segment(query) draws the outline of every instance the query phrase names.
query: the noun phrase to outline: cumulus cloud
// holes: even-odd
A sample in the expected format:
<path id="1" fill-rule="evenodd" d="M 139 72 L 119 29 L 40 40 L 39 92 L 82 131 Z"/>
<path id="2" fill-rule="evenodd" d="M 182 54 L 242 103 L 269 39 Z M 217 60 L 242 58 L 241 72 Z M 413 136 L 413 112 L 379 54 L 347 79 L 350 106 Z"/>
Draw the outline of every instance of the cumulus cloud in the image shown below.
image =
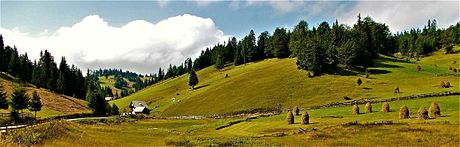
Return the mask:
<path id="1" fill-rule="evenodd" d="M 362 17 L 371 16 L 374 20 L 385 23 L 389 26 L 391 31 L 394 32 L 401 31 L 415 27 L 422 27 L 426 24 L 428 19 L 436 19 L 438 23 L 438 27 L 447 27 L 459 21 L 459 5 L 460 1 L 360 1 L 350 10 L 346 9 L 337 9 L 334 14 L 342 22 L 350 25 L 355 23 L 357 19 L 357 15 L 360 13 Z"/>
<path id="2" fill-rule="evenodd" d="M 217 28 L 212 19 L 208 18 L 203 18 L 187 14 L 171 17 L 154 24 L 143 20 L 135 20 L 121 27 L 110 26 L 104 19 L 97 15 L 86 16 L 82 21 L 68 27 L 62 27 L 55 32 L 49 35 L 42 34 L 50 34 L 46 31 L 37 37 L 30 34 L 22 32 L 16 28 L 12 30 L 1 28 L 1 32 L 7 45 L 16 45 L 19 51 L 28 53 L 33 59 L 37 60 L 40 50 L 49 49 L 59 63 L 61 56 L 66 56 L 68 62 L 75 64 L 82 69 L 115 68 L 119 68 L 142 73 L 151 73 L 156 72 L 159 67 L 166 67 L 170 64 L 180 64 L 188 57 L 194 58 L 198 56 L 202 49 L 226 40 L 228 36 L 222 31 Z"/>

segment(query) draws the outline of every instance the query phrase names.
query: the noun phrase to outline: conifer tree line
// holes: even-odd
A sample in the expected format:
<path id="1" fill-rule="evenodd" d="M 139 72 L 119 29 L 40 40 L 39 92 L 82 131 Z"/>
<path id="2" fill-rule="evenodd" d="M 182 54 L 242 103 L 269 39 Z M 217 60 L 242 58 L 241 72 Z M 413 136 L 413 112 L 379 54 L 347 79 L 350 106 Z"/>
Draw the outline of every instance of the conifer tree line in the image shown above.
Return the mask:
<path id="1" fill-rule="evenodd" d="M 362 19 L 359 14 L 357 21 L 352 27 L 340 23 L 336 20 L 331 26 L 328 22 L 321 22 L 318 26 L 310 28 L 306 21 L 300 21 L 291 32 L 283 28 L 276 28 L 272 35 L 267 31 L 263 32 L 257 37 L 252 29 L 246 37 L 238 41 L 235 37 L 230 38 L 226 43 L 213 46 L 202 51 L 200 55 L 193 63 L 193 67 L 196 71 L 213 65 L 218 69 L 223 68 L 225 64 L 231 63 L 238 65 L 270 58 L 276 58 L 297 57 L 297 68 L 309 71 L 312 76 L 334 71 L 338 68 L 343 68 L 362 71 L 369 67 L 373 66 L 373 59 L 377 58 L 379 54 L 392 55 L 396 53 L 400 53 L 404 56 L 411 57 L 417 57 L 429 54 L 442 48 L 460 44 L 460 22 L 445 29 L 441 29 L 437 27 L 436 20 L 428 20 L 427 24 L 422 30 L 416 29 L 392 34 L 386 24 L 374 21 L 370 16 Z"/>
<path id="2" fill-rule="evenodd" d="M 3 38 L 0 34 L 0 71 L 8 73 L 24 82 L 31 83 L 37 86 L 37 88 L 45 88 L 58 93 L 83 99 L 85 98 L 86 90 L 85 80 L 80 69 L 73 65 L 69 66 L 66 60 L 63 56 L 58 67 L 52 54 L 46 50 L 40 52 L 40 57 L 38 61 L 31 61 L 28 57 L 27 53 L 19 54 L 16 47 L 4 46 Z"/>

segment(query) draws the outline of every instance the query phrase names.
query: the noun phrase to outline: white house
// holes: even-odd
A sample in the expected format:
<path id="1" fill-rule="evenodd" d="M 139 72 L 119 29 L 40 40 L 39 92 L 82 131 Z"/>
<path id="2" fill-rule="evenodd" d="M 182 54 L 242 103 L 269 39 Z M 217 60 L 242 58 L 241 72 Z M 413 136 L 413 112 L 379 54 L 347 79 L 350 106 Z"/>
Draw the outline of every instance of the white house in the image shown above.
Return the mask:
<path id="1" fill-rule="evenodd" d="M 131 102 L 129 107 L 131 110 L 131 114 L 144 113 L 146 114 L 149 113 L 149 110 L 147 105 L 145 101 L 134 100 L 132 101 Z"/>
<path id="2" fill-rule="evenodd" d="M 105 97 L 105 100 L 108 101 L 113 100 L 113 97 Z"/>

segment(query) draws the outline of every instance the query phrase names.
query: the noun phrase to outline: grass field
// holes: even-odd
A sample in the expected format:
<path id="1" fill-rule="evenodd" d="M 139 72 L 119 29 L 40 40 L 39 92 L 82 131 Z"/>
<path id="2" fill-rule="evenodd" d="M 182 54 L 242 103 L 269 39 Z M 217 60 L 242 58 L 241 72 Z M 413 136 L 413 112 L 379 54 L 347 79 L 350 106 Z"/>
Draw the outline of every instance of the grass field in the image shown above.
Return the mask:
<path id="1" fill-rule="evenodd" d="M 382 99 L 417 94 L 437 92 L 451 90 L 458 90 L 459 84 L 459 74 L 448 70 L 449 66 L 460 68 L 459 64 L 460 60 L 459 53 L 445 55 L 440 51 L 418 61 L 412 60 L 408 61 L 383 55 L 377 60 L 375 66 L 369 69 L 370 73 L 370 78 L 365 78 L 364 74 L 350 71 L 341 71 L 337 74 L 324 75 L 319 77 L 308 78 L 306 71 L 297 69 L 294 58 L 284 59 L 271 59 L 239 66 L 229 66 L 220 71 L 211 66 L 197 72 L 200 82 L 192 92 L 188 85 L 188 74 L 177 78 L 164 81 L 135 93 L 125 98 L 120 99 L 110 102 L 116 104 L 123 109 L 127 107 L 131 100 L 145 100 L 153 110 L 155 115 L 171 116 L 178 115 L 206 115 L 250 111 L 256 109 L 266 109 L 291 108 L 295 106 L 306 107 L 344 101 L 344 96 L 350 97 L 354 100 L 365 98 L 371 98 Z M 451 88 L 439 88 L 440 81 L 449 81 L 452 86 Z M 398 85 L 402 92 L 394 95 L 393 90 Z M 360 87 L 355 83 L 359 77 L 364 81 Z M 416 69 L 417 64 L 423 69 L 417 73 Z M 181 102 L 173 103 L 171 98 L 175 98 Z M 456 46 L 453 51 L 459 51 L 460 47 Z M 224 78 L 227 73 L 230 78 Z M 456 65 L 451 63 L 457 61 Z"/>
<path id="2" fill-rule="evenodd" d="M 117 89 L 119 88 L 114 87 L 115 79 L 113 75 L 111 76 L 107 76 L 107 78 L 104 76 L 100 76 L 98 80 L 99 80 L 101 88 L 102 87 L 106 87 L 108 86 L 112 91 L 115 96 L 116 91 L 119 95 L 121 95 L 122 89 Z M 127 87 L 124 88 L 129 91 L 130 90 L 136 90 L 133 87 L 133 86 L 135 83 L 130 81 L 126 78 L 123 78 L 123 80 L 124 80 L 128 83 Z"/>
<path id="3" fill-rule="evenodd" d="M 183 146 L 188 145 L 254 145 L 258 146 L 277 145 L 301 146 L 310 145 L 349 145 L 353 146 L 357 145 L 372 146 L 378 145 L 389 146 L 397 145 L 426 146 L 454 146 L 459 144 L 459 101 L 458 96 L 449 96 L 445 97 L 438 97 L 390 102 L 390 108 L 391 112 L 387 113 L 380 112 L 381 104 L 373 104 L 374 112 L 367 114 L 351 115 L 351 106 L 334 107 L 314 110 L 309 111 L 311 125 L 300 125 L 300 116 L 295 116 L 295 124 L 287 125 L 285 113 L 269 117 L 261 117 L 235 124 L 223 129 L 217 130 L 215 129 L 239 118 L 227 119 L 181 120 L 147 120 L 112 123 L 65 122 L 57 128 L 61 135 L 43 140 L 40 145 L 47 146 L 138 146 L 154 145 L 161 146 L 167 145 L 174 146 L 179 145 Z M 437 102 L 441 109 L 441 117 L 427 120 L 418 120 L 416 112 L 421 105 L 428 108 L 433 101 Z M 399 108 L 403 105 L 408 105 L 411 118 L 402 120 L 398 118 Z M 17 134 L 25 135 L 33 131 L 20 130 Z M 364 106 L 360 105 L 362 111 Z M 381 122 L 391 122 L 386 124 Z"/>
<path id="4" fill-rule="evenodd" d="M 25 87 L 27 94 L 31 97 L 33 92 L 36 91 L 40 97 L 42 102 L 43 106 L 41 111 L 37 112 L 37 118 L 45 118 L 69 114 L 82 113 L 87 113 L 91 112 L 87 106 L 87 102 L 86 101 L 71 97 L 55 93 L 43 88 L 39 89 L 35 88 L 33 85 L 27 84 L 20 84 L 16 82 L 12 82 L 15 80 L 12 77 L 8 78 L 8 75 L 4 73 L 0 73 L 3 75 L 0 79 L 0 88 L 4 90 L 7 94 L 8 98 L 15 88 L 21 87 Z M 9 111 L 4 110 L 0 108 L 0 113 L 9 113 Z M 28 109 L 23 112 L 29 113 Z"/>

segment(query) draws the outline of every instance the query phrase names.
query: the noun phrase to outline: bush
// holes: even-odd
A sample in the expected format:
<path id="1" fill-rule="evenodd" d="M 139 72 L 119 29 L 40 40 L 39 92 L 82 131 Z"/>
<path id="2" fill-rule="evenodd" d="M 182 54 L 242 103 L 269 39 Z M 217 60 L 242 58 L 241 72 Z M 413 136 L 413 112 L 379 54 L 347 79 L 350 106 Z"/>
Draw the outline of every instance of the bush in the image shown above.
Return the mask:
<path id="1" fill-rule="evenodd" d="M 304 112 L 302 115 L 302 120 L 301 124 L 304 125 L 309 124 L 309 116 L 308 112 Z"/>
<path id="2" fill-rule="evenodd" d="M 418 111 L 418 119 L 428 119 L 428 111 L 422 106 L 421 106 Z"/>
<path id="3" fill-rule="evenodd" d="M 449 70 L 452 71 L 453 70 L 452 66 L 449 66 Z"/>
<path id="4" fill-rule="evenodd" d="M 450 45 L 446 47 L 445 50 L 446 51 L 445 54 L 449 54 L 452 53 L 453 45 Z"/>
<path id="5" fill-rule="evenodd" d="M 367 102 L 365 106 L 365 112 L 368 113 L 372 113 L 372 106 L 370 102 Z"/>
<path id="6" fill-rule="evenodd" d="M 451 87 L 450 82 L 445 82 L 445 88 L 450 88 Z"/>
<path id="7" fill-rule="evenodd" d="M 407 106 L 402 106 L 400 109 L 399 118 L 402 119 L 408 119 L 409 117 L 409 110 Z"/>
<path id="8" fill-rule="evenodd" d="M 394 89 L 394 91 L 395 95 L 396 93 L 400 93 L 400 89 L 397 85 Z"/>
<path id="9" fill-rule="evenodd" d="M 289 124 L 294 124 L 294 116 L 292 112 L 290 111 L 288 111 L 287 118 L 288 125 Z"/>
<path id="10" fill-rule="evenodd" d="M 358 86 L 359 86 L 363 83 L 361 79 L 359 77 L 357 81 Z"/>
<path id="11" fill-rule="evenodd" d="M 444 81 L 441 81 L 440 86 L 440 88 L 445 88 L 445 86 L 446 86 Z"/>
<path id="12" fill-rule="evenodd" d="M 390 112 L 390 107 L 388 102 L 384 102 L 382 105 L 382 112 Z"/>
<path id="13" fill-rule="evenodd" d="M 455 68 L 453 68 L 453 72 L 457 73 L 458 70 Z"/>
<path id="14" fill-rule="evenodd" d="M 421 66 L 419 65 L 416 66 L 416 70 L 417 72 L 421 71 Z"/>
<path id="15" fill-rule="evenodd" d="M 346 100 L 351 100 L 353 99 L 347 96 L 344 96 L 343 99 Z"/>
<path id="16" fill-rule="evenodd" d="M 293 108 L 293 112 L 294 112 L 296 116 L 300 115 L 299 112 L 300 111 L 298 107 L 299 106 L 297 106 Z"/>
<path id="17" fill-rule="evenodd" d="M 435 102 L 432 102 L 432 103 L 428 111 L 429 111 L 429 117 L 431 118 L 435 118 L 439 116 L 440 116 L 440 109 L 439 105 Z"/>
<path id="18" fill-rule="evenodd" d="M 355 104 L 352 109 L 352 114 L 356 114 L 355 115 L 359 114 L 359 106 L 356 104 Z"/>

